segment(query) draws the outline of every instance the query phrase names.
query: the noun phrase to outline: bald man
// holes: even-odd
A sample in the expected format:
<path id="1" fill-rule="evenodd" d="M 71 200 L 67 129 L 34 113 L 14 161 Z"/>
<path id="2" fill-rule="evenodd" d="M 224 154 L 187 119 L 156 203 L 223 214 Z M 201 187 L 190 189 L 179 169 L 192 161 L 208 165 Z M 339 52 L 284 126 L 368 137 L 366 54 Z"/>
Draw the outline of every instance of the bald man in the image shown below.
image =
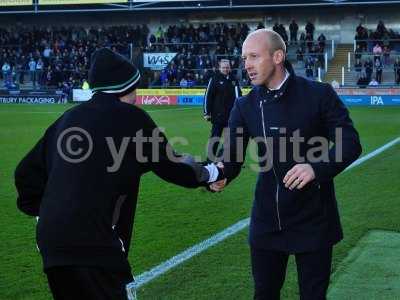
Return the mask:
<path id="1" fill-rule="evenodd" d="M 249 138 L 253 138 L 257 144 L 259 171 L 251 217 L 249 237 L 252 269 L 255 286 L 254 299 L 279 299 L 285 277 L 288 258 L 291 254 L 295 255 L 299 281 L 300 299 L 325 299 L 330 277 L 333 246 L 342 239 L 342 230 L 335 196 L 333 178 L 359 157 L 361 150 L 358 134 L 354 127 L 347 110 L 329 84 L 312 81 L 296 76 L 290 64 L 286 59 L 286 47 L 281 37 L 273 31 L 261 29 L 249 34 L 242 46 L 242 56 L 247 73 L 254 87 L 249 94 L 236 100 L 229 119 L 229 137 L 224 143 L 224 152 L 223 161 L 226 180 L 212 184 L 210 188 L 215 191 L 220 191 L 240 173 Z M 334 146 L 329 149 L 329 142 L 333 142 Z"/>

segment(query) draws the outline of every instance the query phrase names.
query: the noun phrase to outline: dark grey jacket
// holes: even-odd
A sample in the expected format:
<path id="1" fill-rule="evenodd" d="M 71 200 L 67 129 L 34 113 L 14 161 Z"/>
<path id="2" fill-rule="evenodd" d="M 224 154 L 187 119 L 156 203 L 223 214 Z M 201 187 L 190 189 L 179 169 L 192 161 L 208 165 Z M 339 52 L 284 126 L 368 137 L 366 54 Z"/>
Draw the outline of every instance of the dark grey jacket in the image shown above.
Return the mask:
<path id="1" fill-rule="evenodd" d="M 255 193 L 250 226 L 250 243 L 254 246 L 296 252 L 309 251 L 332 245 L 342 239 L 342 232 L 334 189 L 333 178 L 359 157 L 361 150 L 358 133 L 353 126 L 348 111 L 330 85 L 307 80 L 294 74 L 290 64 L 285 64 L 291 75 L 279 91 L 272 91 L 260 86 L 254 87 L 248 95 L 237 99 L 230 115 L 229 126 L 230 133 L 224 145 L 224 158 L 225 172 L 230 182 L 239 174 L 242 162 L 239 158 L 244 157 L 248 141 L 251 137 L 257 141 L 260 167 L 266 170 L 259 172 Z M 283 185 L 283 177 L 296 163 L 310 163 L 315 171 L 316 179 L 301 190 L 290 190 Z M 325 155 L 330 162 L 322 161 L 323 156 L 316 160 L 311 158 L 313 149 L 321 144 L 313 142 L 314 137 L 322 137 L 332 142 L 338 141 Z M 297 149 L 289 139 L 296 131 L 304 140 Z M 244 147 L 239 147 L 238 138 L 243 139 Z M 334 157 L 337 150 L 341 157 Z M 269 168 L 264 168 L 270 159 Z M 305 160 L 296 159 L 296 156 Z"/>

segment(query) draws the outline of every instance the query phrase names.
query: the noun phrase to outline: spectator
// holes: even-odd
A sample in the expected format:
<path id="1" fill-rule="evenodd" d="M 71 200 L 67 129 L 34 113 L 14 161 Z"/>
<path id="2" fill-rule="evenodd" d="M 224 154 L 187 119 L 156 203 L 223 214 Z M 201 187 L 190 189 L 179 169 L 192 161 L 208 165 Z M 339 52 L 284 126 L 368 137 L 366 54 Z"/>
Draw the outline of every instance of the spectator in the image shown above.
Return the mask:
<path id="1" fill-rule="evenodd" d="M 370 79 L 371 81 L 373 70 L 373 63 L 371 59 L 372 58 L 368 58 L 368 59 L 364 64 L 365 71 L 366 73 L 366 77 L 369 83 Z"/>
<path id="2" fill-rule="evenodd" d="M 395 61 L 394 66 L 395 82 L 396 84 L 400 84 L 400 59 L 398 56 Z"/>
<path id="3" fill-rule="evenodd" d="M 362 58 L 362 49 L 360 45 L 361 44 L 357 44 L 355 51 L 355 59 L 357 60 Z"/>
<path id="4" fill-rule="evenodd" d="M 360 59 L 357 59 L 354 67 L 356 74 L 357 72 L 357 77 L 359 78 L 361 77 L 362 67 L 362 63 Z"/>
<path id="5" fill-rule="evenodd" d="M 295 21 L 294 19 L 293 19 L 289 26 L 290 36 L 290 42 L 292 43 L 296 43 L 297 45 L 297 37 L 298 29 L 299 29 L 298 25 Z"/>
<path id="6" fill-rule="evenodd" d="M 15 69 L 16 75 L 16 83 L 17 81 L 20 85 L 24 84 L 24 81 L 26 69 L 26 60 L 24 56 L 20 56 L 22 57 L 16 61 Z"/>
<path id="7" fill-rule="evenodd" d="M 368 85 L 371 86 L 377 86 L 381 83 L 373 78 L 369 83 Z"/>
<path id="8" fill-rule="evenodd" d="M 311 65 L 307 65 L 306 68 L 306 77 L 311 79 L 312 78 L 314 77 L 313 70 L 313 69 Z"/>
<path id="9" fill-rule="evenodd" d="M 36 85 L 36 62 L 32 56 L 28 64 L 29 71 L 30 75 L 30 79 L 34 88 Z"/>
<path id="10" fill-rule="evenodd" d="M 340 88 L 340 85 L 338 81 L 334 79 L 331 83 L 331 86 L 335 89 Z"/>
<path id="11" fill-rule="evenodd" d="M 385 32 L 386 34 L 387 30 L 383 22 L 384 21 L 379 21 L 378 25 L 377 26 L 376 32 L 378 33 L 379 38 L 382 38 Z"/>
<path id="12" fill-rule="evenodd" d="M 308 21 L 305 27 L 306 34 L 309 34 L 311 38 L 311 40 L 314 40 L 314 35 L 315 27 L 313 23 L 309 21 Z"/>
<path id="13" fill-rule="evenodd" d="M 308 52 L 312 52 L 313 42 L 313 38 L 311 34 L 312 33 L 307 33 L 305 38 L 306 44 L 308 51 Z"/>
<path id="14" fill-rule="evenodd" d="M 366 88 L 366 87 L 369 83 L 369 79 L 368 81 L 366 74 L 362 73 L 360 78 L 358 79 L 357 84 L 359 88 Z"/>
<path id="15" fill-rule="evenodd" d="M 356 33 L 360 35 L 362 35 L 362 33 L 363 33 L 365 29 L 362 25 L 362 23 L 359 23 L 359 24 L 356 29 Z"/>
<path id="16" fill-rule="evenodd" d="M 300 43 L 300 47 L 302 48 L 303 52 L 305 51 L 306 41 L 306 36 L 304 32 L 303 31 L 300 35 L 300 39 L 299 37 Z"/>
<path id="17" fill-rule="evenodd" d="M 160 77 L 160 82 L 163 87 L 168 87 L 169 85 L 168 73 L 167 69 L 163 69 L 161 72 Z"/>
<path id="18" fill-rule="evenodd" d="M 374 63 L 378 58 L 380 61 L 381 56 L 383 51 L 382 52 L 382 47 L 378 44 L 380 43 L 376 43 L 376 44 L 373 49 L 374 59 Z"/>
<path id="19" fill-rule="evenodd" d="M 180 87 L 183 88 L 187 88 L 188 87 L 188 83 L 185 77 L 183 77 L 180 82 Z"/>
<path id="20" fill-rule="evenodd" d="M 322 52 L 325 50 L 326 42 L 326 38 L 324 34 L 322 33 L 321 33 L 318 38 L 319 46 L 320 47 Z"/>
<path id="21" fill-rule="evenodd" d="M 8 61 L 5 61 L 2 67 L 2 71 L 4 83 L 4 86 L 8 88 L 11 84 L 12 72 L 11 66 Z"/>
<path id="22" fill-rule="evenodd" d="M 384 46 L 383 50 L 383 54 L 384 62 L 383 60 L 384 65 L 388 65 L 389 64 L 390 54 L 391 50 L 390 50 L 389 46 Z"/>
<path id="23" fill-rule="evenodd" d="M 39 58 L 36 64 L 36 80 L 38 84 L 39 89 L 43 83 L 42 75 L 43 75 L 44 64 L 41 58 Z"/>
<path id="24" fill-rule="evenodd" d="M 296 50 L 296 54 L 297 62 L 301 62 L 299 61 L 303 62 L 304 58 L 304 53 L 301 47 L 300 47 Z"/>
<path id="25" fill-rule="evenodd" d="M 380 84 L 382 83 L 382 78 L 383 66 L 380 59 L 377 59 L 375 62 L 376 77 L 376 81 Z"/>
<path id="26" fill-rule="evenodd" d="M 282 24 L 280 24 L 278 28 L 278 32 L 281 36 L 285 43 L 287 44 L 288 40 L 288 37 L 286 29 L 284 25 Z"/>

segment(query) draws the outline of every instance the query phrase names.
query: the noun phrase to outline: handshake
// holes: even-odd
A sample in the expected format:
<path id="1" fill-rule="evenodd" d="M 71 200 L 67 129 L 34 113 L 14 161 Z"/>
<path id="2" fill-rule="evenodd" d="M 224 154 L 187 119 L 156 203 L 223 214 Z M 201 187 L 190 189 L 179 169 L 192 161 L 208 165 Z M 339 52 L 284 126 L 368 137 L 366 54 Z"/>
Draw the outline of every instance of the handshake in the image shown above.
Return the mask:
<path id="1" fill-rule="evenodd" d="M 211 163 L 204 166 L 207 169 L 209 173 L 209 179 L 207 184 L 207 189 L 212 192 L 220 192 L 224 189 L 225 185 L 226 187 L 227 179 L 224 172 L 224 166 L 222 162 L 217 162 L 219 163 Z"/>

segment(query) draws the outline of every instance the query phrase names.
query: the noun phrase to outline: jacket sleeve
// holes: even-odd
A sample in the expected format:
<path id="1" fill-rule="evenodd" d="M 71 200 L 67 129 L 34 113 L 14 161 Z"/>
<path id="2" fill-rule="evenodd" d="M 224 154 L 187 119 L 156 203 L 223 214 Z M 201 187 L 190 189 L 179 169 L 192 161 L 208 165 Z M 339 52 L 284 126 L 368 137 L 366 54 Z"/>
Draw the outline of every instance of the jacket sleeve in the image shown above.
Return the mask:
<path id="1" fill-rule="evenodd" d="M 199 163 L 195 162 L 194 158 L 189 155 L 178 155 L 169 143 L 163 132 L 159 129 L 151 118 L 146 113 L 147 117 L 146 125 L 144 129 L 144 136 L 149 142 L 144 143 L 143 152 L 146 162 L 147 168 L 155 173 L 159 177 L 168 182 L 188 188 L 195 188 L 201 186 L 206 186 L 210 176 L 208 170 Z"/>
<path id="2" fill-rule="evenodd" d="M 244 122 L 237 99 L 234 104 L 230 116 L 228 123 L 228 130 L 227 134 L 224 134 L 224 141 L 221 155 L 224 166 L 224 173 L 228 181 L 228 183 L 238 176 L 242 168 L 245 158 L 247 146 L 249 141 L 249 137 L 248 130 Z"/>
<path id="3" fill-rule="evenodd" d="M 215 96 L 215 81 L 214 77 L 211 77 L 209 81 L 208 85 L 205 92 L 204 99 L 203 109 L 204 115 L 211 115 L 212 111 L 213 103 Z"/>
<path id="4" fill-rule="evenodd" d="M 327 85 L 326 97 L 322 100 L 321 117 L 322 124 L 327 138 L 334 145 L 329 149 L 328 156 L 328 160 L 324 162 L 325 161 L 310 162 L 314 170 L 317 181 L 322 182 L 331 180 L 359 157 L 362 151 L 358 133 L 354 127 L 348 111 L 347 109 L 331 86 Z"/>
<path id="5" fill-rule="evenodd" d="M 29 216 L 38 216 L 41 201 L 45 188 L 47 180 L 47 174 L 45 160 L 45 137 L 42 137 L 34 147 L 22 160 L 18 165 L 15 171 L 15 185 L 18 193 L 17 200 L 17 208 Z"/>

